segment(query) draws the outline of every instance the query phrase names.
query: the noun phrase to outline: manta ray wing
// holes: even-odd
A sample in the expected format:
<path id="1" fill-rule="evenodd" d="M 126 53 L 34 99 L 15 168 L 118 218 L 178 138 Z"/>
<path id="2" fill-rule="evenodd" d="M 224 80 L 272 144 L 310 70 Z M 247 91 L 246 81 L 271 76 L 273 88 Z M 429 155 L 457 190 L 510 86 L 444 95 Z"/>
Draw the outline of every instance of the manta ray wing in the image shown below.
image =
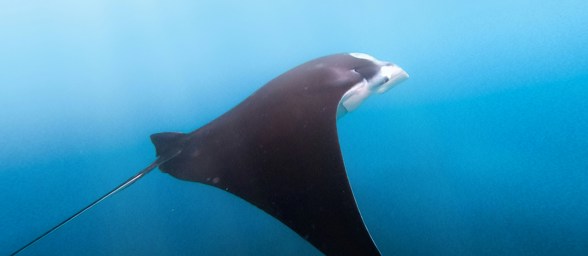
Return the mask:
<path id="1" fill-rule="evenodd" d="M 358 73 L 344 79 L 333 79 L 340 75 L 331 71 L 309 72 L 306 64 L 270 82 L 236 107 L 212 122 L 178 140 L 178 135 L 169 133 L 155 134 L 152 138 L 158 148 L 173 147 L 168 145 L 182 143 L 184 148 L 181 154 L 161 165 L 159 169 L 180 179 L 208 184 L 229 192 L 249 202 L 278 219 L 327 255 L 380 255 L 362 220 L 349 184 L 339 146 L 336 123 L 337 108 L 344 93 L 363 79 Z"/>

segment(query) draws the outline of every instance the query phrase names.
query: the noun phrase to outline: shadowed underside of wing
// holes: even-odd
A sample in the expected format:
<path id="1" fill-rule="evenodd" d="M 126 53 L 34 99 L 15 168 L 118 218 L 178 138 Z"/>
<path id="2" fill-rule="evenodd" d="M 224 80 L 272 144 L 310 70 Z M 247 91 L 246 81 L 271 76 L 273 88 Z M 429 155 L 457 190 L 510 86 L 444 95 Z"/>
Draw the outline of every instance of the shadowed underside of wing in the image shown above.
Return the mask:
<path id="1" fill-rule="evenodd" d="M 292 82 L 285 76 L 269 83 L 232 110 L 205 126 L 189 134 L 185 134 L 182 153 L 160 166 L 161 170 L 181 179 L 203 183 L 217 187 L 244 199 L 278 219 L 327 255 L 380 255 L 365 227 L 355 202 L 347 177 L 339 145 L 336 124 L 336 110 L 342 96 L 350 87 L 334 83 L 328 92 L 313 86 L 317 81 L 310 79 L 308 85 Z"/>

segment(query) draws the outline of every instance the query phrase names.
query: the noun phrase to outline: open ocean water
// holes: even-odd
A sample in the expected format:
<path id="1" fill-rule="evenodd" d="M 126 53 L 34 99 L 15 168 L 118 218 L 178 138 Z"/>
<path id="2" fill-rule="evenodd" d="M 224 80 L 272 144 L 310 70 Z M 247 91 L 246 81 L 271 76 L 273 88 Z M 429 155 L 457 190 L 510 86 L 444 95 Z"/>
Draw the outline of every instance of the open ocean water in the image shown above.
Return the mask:
<path id="1" fill-rule="evenodd" d="M 351 184 L 368 229 L 383 255 L 588 255 L 588 0 L 410 1 L 180 1 L 6 1 L 0 3 L 0 255 L 7 255 L 136 173 L 155 159 L 149 135 L 161 131 L 191 131 L 218 117 L 274 77 L 310 59 L 338 52 L 364 52 L 402 66 L 412 77 L 383 95 L 373 96 L 358 109 L 338 121 L 340 141 Z M 277 220 L 229 193 L 201 184 L 180 181 L 156 170 L 129 188 L 107 200 L 26 250 L 21 255 L 321 255 L 317 250 Z"/>

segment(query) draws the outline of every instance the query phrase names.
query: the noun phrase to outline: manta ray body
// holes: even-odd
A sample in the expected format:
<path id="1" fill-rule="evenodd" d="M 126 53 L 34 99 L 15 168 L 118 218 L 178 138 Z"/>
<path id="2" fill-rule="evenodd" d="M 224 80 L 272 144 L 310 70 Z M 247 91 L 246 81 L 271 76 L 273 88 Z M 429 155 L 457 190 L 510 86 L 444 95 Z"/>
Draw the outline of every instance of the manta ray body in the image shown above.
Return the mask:
<path id="1" fill-rule="evenodd" d="M 336 120 L 357 108 L 368 96 L 385 92 L 392 86 L 408 78 L 406 72 L 392 63 L 380 61 L 366 54 L 352 53 L 326 56 L 303 64 L 273 79 L 235 107 L 211 122 L 190 133 L 169 132 L 153 134 L 151 139 L 156 148 L 157 160 L 139 173 L 22 248 L 17 253 L 61 226 L 106 198 L 130 185 L 157 167 L 178 179 L 210 185 L 231 193 L 243 199 L 281 221 L 326 255 L 380 255 L 363 221 L 351 190 L 339 145 Z"/>

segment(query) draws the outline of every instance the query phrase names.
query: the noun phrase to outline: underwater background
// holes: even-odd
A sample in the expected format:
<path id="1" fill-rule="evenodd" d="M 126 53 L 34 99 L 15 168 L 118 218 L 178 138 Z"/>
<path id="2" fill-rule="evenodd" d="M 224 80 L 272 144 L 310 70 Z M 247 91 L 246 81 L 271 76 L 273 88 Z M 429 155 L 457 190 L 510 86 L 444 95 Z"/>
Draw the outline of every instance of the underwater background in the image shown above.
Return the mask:
<path id="1" fill-rule="evenodd" d="M 149 134 L 165 131 L 190 132 L 224 113 L 271 79 L 293 67 L 317 57 L 340 52 L 364 52 L 402 66 L 412 77 L 383 95 L 372 96 L 361 107 L 338 121 L 339 136 L 349 179 L 367 227 L 383 255 L 588 255 L 588 0 L 437 1 L 293 1 L 30 1 L 0 1 L 0 255 L 8 255 L 150 164 L 155 157 Z M 233 195 L 205 185 L 177 180 L 157 170 L 22 252 L 22 255 L 320 255 L 319 251 L 275 219 Z"/>

